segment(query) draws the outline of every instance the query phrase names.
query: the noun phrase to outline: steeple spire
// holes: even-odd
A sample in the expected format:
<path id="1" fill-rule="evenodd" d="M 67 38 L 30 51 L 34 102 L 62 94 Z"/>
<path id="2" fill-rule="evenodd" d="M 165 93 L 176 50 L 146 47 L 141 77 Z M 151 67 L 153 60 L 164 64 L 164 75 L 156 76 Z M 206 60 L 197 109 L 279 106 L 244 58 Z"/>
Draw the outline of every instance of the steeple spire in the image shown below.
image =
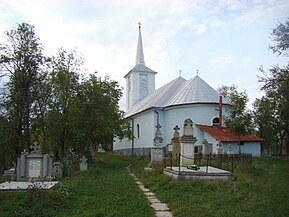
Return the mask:
<path id="1" fill-rule="evenodd" d="M 143 48 L 142 42 L 141 31 L 141 26 L 142 24 L 140 22 L 138 23 L 139 27 L 138 43 L 137 47 L 136 60 L 136 65 L 145 65 L 144 57 Z"/>

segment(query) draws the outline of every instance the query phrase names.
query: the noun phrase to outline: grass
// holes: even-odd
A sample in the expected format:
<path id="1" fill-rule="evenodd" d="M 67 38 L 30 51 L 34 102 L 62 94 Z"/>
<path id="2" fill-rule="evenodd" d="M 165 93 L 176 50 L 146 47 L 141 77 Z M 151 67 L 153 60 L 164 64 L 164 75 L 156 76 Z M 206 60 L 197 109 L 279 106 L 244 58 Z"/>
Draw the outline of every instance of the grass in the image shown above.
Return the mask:
<path id="1" fill-rule="evenodd" d="M 247 216 L 245 217 L 256 216 L 289 216 L 289 157 L 267 157 L 265 158 L 254 158 L 252 172 L 244 173 L 236 170 L 236 180 L 232 182 L 228 181 L 202 181 L 198 180 L 184 181 L 178 181 L 166 176 L 162 175 L 162 168 L 157 166 L 154 172 L 146 172 L 142 169 L 146 163 L 140 162 L 133 167 L 134 173 L 141 179 L 145 186 L 154 192 L 160 200 L 167 203 L 171 209 L 175 217 L 194 216 L 202 217 L 209 216 L 234 216 L 238 217 Z"/>
<path id="2" fill-rule="evenodd" d="M 141 191 L 136 185 L 133 178 L 128 173 L 125 167 L 132 163 L 142 159 L 135 157 L 130 157 L 114 156 L 108 153 L 104 153 L 96 157 L 96 163 L 91 166 L 88 171 L 80 172 L 77 167 L 70 169 L 68 178 L 63 178 L 59 184 L 54 188 L 50 190 L 43 190 L 35 189 L 28 191 L 4 192 L 0 192 L 0 216 L 51 216 L 68 216 L 87 217 L 92 216 L 96 217 L 107 216 L 130 216 L 141 217 L 154 216 L 154 213 L 147 200 Z"/>
<path id="3" fill-rule="evenodd" d="M 148 165 L 149 159 L 142 157 L 135 157 L 115 156 L 108 153 L 101 153 L 96 156 L 95 163 L 91 165 L 88 171 L 80 172 L 77 165 L 69 169 L 67 178 L 63 178 L 57 186 L 50 190 L 43 190 L 35 189 L 28 191 L 12 191 L 0 192 L 0 216 L 60 216 L 99 217 L 104 216 L 147 217 L 154 216 L 154 213 L 145 197 L 132 178 L 128 173 L 125 167 L 133 163 L 131 170 L 139 177 L 146 187 L 153 191 L 162 202 L 166 202 L 172 210 L 174 217 L 195 216 L 201 217 L 206 216 L 234 216 L 242 217 L 288 216 L 289 212 L 289 157 L 265 157 L 253 159 L 253 168 L 251 172 L 236 172 L 236 180 L 232 182 L 228 181 L 202 181 L 198 180 L 184 181 L 178 181 L 163 175 L 161 167 L 157 167 L 151 172 L 144 171 L 144 167 Z"/>

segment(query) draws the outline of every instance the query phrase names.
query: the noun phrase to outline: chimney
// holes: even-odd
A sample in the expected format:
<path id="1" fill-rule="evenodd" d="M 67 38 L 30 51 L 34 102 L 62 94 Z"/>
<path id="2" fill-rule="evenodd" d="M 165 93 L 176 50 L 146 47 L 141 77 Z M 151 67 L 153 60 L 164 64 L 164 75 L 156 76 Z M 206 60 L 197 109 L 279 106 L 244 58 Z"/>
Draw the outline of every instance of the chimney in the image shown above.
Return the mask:
<path id="1" fill-rule="evenodd" d="M 222 129 L 222 96 L 219 96 L 219 128 Z"/>

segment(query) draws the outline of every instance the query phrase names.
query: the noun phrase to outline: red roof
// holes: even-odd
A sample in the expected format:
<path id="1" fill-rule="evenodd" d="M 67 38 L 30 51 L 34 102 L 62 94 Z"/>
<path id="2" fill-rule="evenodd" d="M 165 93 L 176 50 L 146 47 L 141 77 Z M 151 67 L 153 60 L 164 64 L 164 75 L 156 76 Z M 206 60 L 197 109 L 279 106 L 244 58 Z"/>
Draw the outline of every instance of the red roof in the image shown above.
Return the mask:
<path id="1" fill-rule="evenodd" d="M 196 124 L 196 126 L 207 133 L 213 137 L 218 141 L 223 142 L 234 142 L 238 141 L 238 136 L 232 133 L 228 128 L 223 128 L 225 127 L 220 128 L 217 126 L 210 126 L 198 124 Z M 258 142 L 265 141 L 264 139 L 258 136 L 250 134 L 248 134 L 240 137 L 240 140 L 245 142 L 246 141 L 254 141 Z"/>

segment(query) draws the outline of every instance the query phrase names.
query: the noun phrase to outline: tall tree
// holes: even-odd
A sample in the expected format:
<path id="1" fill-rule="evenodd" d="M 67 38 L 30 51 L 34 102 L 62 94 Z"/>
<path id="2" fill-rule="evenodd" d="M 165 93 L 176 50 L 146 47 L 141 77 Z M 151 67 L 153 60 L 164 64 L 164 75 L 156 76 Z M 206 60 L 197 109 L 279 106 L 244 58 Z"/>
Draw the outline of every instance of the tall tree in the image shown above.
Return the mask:
<path id="1" fill-rule="evenodd" d="M 229 99 L 231 106 L 229 110 L 229 115 L 226 117 L 224 122 L 225 126 L 229 128 L 238 138 L 239 153 L 241 153 L 241 136 L 246 134 L 253 133 L 254 129 L 253 121 L 251 111 L 246 108 L 246 107 L 248 100 L 248 95 L 244 92 L 238 92 L 236 87 L 237 86 L 234 85 L 230 86 L 221 86 L 218 90 L 222 95 Z"/>
<path id="2" fill-rule="evenodd" d="M 275 146 L 277 147 L 279 154 L 283 154 L 283 147 L 286 147 L 286 154 L 289 155 L 289 64 L 283 68 L 277 65 L 273 66 L 267 73 L 261 66 L 260 70 L 262 74 L 259 78 L 259 80 L 262 84 L 261 88 L 265 93 L 264 100 L 271 102 L 271 112 L 269 112 L 269 119 L 275 119 L 278 127 L 275 127 L 275 135 L 278 139 Z M 273 30 L 271 34 L 275 45 L 268 46 L 271 50 L 279 55 L 284 54 L 282 55 L 288 56 L 289 42 L 289 19 L 284 23 L 279 23 Z M 255 110 L 261 110 L 262 104 L 256 102 Z"/>
<path id="3" fill-rule="evenodd" d="M 68 51 L 62 48 L 60 48 L 56 56 L 52 58 L 52 71 L 50 75 L 51 101 L 49 107 L 49 111 L 47 114 L 47 134 L 50 144 L 56 152 L 59 152 L 58 157 L 62 158 L 66 149 L 72 144 L 68 144 L 69 135 L 71 128 L 69 121 L 70 112 L 70 108 L 73 103 L 79 83 L 79 76 L 82 69 L 83 63 L 83 59 L 79 56 L 75 50 Z"/>
<path id="4" fill-rule="evenodd" d="M 35 95 L 34 91 L 36 90 L 35 86 L 39 71 L 43 62 L 43 56 L 42 52 L 43 48 L 38 37 L 36 35 L 34 27 L 27 23 L 20 23 L 15 29 L 5 32 L 7 42 L 1 45 L 0 62 L 1 75 L 9 77 L 6 85 L 8 92 L 5 104 L 9 120 L 12 125 L 15 132 L 15 143 L 17 144 L 15 150 L 18 155 L 22 149 L 28 149 L 31 143 L 31 124 L 32 108 L 35 101 Z"/>
<path id="5" fill-rule="evenodd" d="M 74 103 L 71 107 L 70 111 L 73 115 L 71 117 L 71 122 L 74 130 L 73 135 L 75 145 L 77 145 L 80 150 L 85 151 L 89 145 L 99 143 L 107 144 L 112 142 L 114 136 L 123 137 L 126 132 L 127 134 L 127 123 L 123 117 L 123 113 L 119 110 L 118 103 L 119 100 L 122 95 L 121 89 L 117 82 L 110 80 L 107 76 L 103 79 L 94 75 L 90 75 L 89 79 L 87 79 L 80 84 L 77 93 Z"/>

